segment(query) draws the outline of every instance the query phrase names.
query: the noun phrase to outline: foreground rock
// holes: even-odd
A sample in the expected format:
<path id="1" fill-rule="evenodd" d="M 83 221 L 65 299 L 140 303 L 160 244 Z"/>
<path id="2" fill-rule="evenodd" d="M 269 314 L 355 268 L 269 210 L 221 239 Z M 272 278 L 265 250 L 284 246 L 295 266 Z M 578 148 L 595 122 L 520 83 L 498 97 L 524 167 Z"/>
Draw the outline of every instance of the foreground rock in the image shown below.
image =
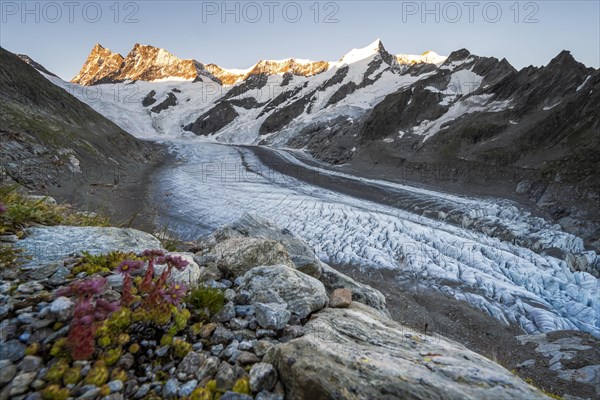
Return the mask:
<path id="1" fill-rule="evenodd" d="M 312 312 L 322 309 L 327 303 L 329 298 L 322 283 L 315 279 L 303 273 L 283 265 L 275 266 L 261 266 L 253 268 L 244 275 L 242 279 L 241 289 L 248 292 L 252 301 L 264 303 L 286 303 L 289 311 L 301 318 L 305 318 Z"/>
<path id="2" fill-rule="evenodd" d="M 531 400 L 549 398 L 502 367 L 454 342 L 443 339 L 419 335 L 403 326 L 381 316 L 372 309 L 361 304 L 354 303 L 349 309 L 324 309 L 304 326 L 306 334 L 302 337 L 278 346 L 266 357 L 266 361 L 274 364 L 285 387 L 287 399 L 396 399 L 522 399 Z"/>
<path id="3" fill-rule="evenodd" d="M 5 314 L 0 325 L 0 398 L 37 399 L 58 393 L 64 398 L 179 398 L 211 398 L 220 393 L 223 399 L 387 399 L 542 399 L 544 395 L 498 365 L 441 336 L 423 336 L 389 319 L 381 293 L 362 284 L 334 287 L 353 280 L 317 260 L 303 242 L 287 233 L 282 233 L 295 251 L 303 251 L 293 256 L 282 242 L 263 238 L 223 238 L 198 254 L 177 253 L 190 262 L 175 279 L 212 288 L 192 301 L 183 298 L 173 322 L 157 326 L 133 320 L 122 328 L 117 338 L 122 343 L 115 349 L 102 350 L 98 342 L 91 361 L 66 362 L 65 366 L 76 376 L 73 384 L 65 384 L 65 373 L 53 353 L 60 349 L 74 317 L 73 298 L 52 296 L 51 292 L 72 281 L 71 268 L 77 264 L 77 256 L 69 256 L 54 265 L 42 255 L 71 239 L 81 247 L 75 250 L 63 249 L 58 252 L 64 256 L 79 251 L 106 252 L 115 250 L 134 251 L 136 246 L 161 248 L 156 238 L 137 231 L 99 228 L 79 230 L 66 227 L 55 227 L 33 232 L 27 240 L 38 245 L 38 265 L 4 271 L 0 302 Z M 112 288 L 101 295 L 105 301 L 118 301 L 124 286 L 121 275 L 113 272 L 103 272 Z M 222 305 L 212 310 L 200 299 L 216 289 Z M 362 295 L 361 300 L 378 304 L 379 310 L 353 300 L 355 289 Z M 179 325 L 176 337 L 165 338 L 165 333 L 175 325 Z M 256 260 L 281 261 L 279 265 L 254 265 Z M 261 231 L 277 236 L 275 228 L 263 223 Z M 301 270 L 293 260 L 319 267 Z M 227 257 L 215 257 L 214 248 L 226 241 L 219 253 Z M 335 277 L 335 285 L 324 283 L 324 277 Z M 107 370 L 104 363 L 110 352 L 112 358 Z M 589 344 L 581 342 L 578 348 L 585 350 Z M 155 274 L 159 274 L 162 267 L 157 264 Z"/>

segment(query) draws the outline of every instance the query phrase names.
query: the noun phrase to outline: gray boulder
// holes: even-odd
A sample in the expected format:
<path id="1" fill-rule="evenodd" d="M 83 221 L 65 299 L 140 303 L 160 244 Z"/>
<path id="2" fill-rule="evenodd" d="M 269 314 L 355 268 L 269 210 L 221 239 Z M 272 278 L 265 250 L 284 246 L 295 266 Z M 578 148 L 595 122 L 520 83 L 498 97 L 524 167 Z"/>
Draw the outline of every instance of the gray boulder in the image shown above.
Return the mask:
<path id="1" fill-rule="evenodd" d="M 241 276 L 252 268 L 261 265 L 271 265 L 282 264 L 293 268 L 293 264 L 285 248 L 278 242 L 271 240 L 255 238 L 232 238 L 219 243 L 214 247 L 211 253 L 215 255 L 219 269 L 228 276 Z"/>
<path id="2" fill-rule="evenodd" d="M 291 315 L 290 311 L 287 310 L 287 306 L 285 304 L 269 303 L 256 303 L 256 322 L 263 328 L 268 329 L 279 330 L 283 329 L 289 320 Z"/>
<path id="3" fill-rule="evenodd" d="M 261 362 L 254 365 L 252 367 L 249 374 L 249 382 L 251 390 L 254 393 L 265 391 L 269 391 L 273 389 L 277 381 L 277 372 L 274 367 L 270 364 Z"/>
<path id="4" fill-rule="evenodd" d="M 147 249 L 161 249 L 162 245 L 158 239 L 152 235 L 138 230 L 126 228 L 103 227 L 52 226 L 54 227 L 36 227 L 26 229 L 27 237 L 14 245 L 21 248 L 29 257 L 23 267 L 37 267 L 52 264 L 61 264 L 63 259 L 71 254 L 85 251 L 95 255 L 117 250 L 128 252 L 141 252 Z"/>
<path id="5" fill-rule="evenodd" d="M 249 291 L 252 302 L 257 302 L 259 298 L 269 291 L 276 294 L 275 298 L 280 297 L 287 305 L 289 311 L 301 318 L 305 318 L 311 313 L 322 309 L 327 303 L 329 299 L 326 290 L 322 283 L 316 279 L 284 265 L 277 265 L 273 266 L 261 266 L 253 268 L 244 275 L 239 289 Z"/>
<path id="6" fill-rule="evenodd" d="M 287 399 L 368 399 L 491 399 L 549 399 L 545 395 L 502 367 L 454 342 L 443 338 L 424 336 L 384 317 L 374 310 L 355 301 L 348 309 L 325 308 L 304 326 L 306 334 L 302 337 L 274 347 L 265 357 L 264 361 L 274 365 L 285 388 Z"/>

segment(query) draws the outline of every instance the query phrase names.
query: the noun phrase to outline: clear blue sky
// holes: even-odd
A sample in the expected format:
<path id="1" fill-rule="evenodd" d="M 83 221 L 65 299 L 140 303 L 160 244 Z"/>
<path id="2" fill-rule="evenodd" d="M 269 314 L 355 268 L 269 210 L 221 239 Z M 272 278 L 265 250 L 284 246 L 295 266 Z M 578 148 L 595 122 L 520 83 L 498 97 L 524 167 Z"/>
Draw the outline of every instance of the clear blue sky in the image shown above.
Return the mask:
<path id="1" fill-rule="evenodd" d="M 335 61 L 352 48 L 364 46 L 380 37 L 389 52 L 419 54 L 429 49 L 444 55 L 463 47 L 478 55 L 504 57 L 517 68 L 532 65 L 544 65 L 563 49 L 570 50 L 576 59 L 589 66 L 600 67 L 600 1 L 539 1 L 535 2 L 497 1 L 478 1 L 472 6 L 465 6 L 466 0 L 451 2 L 427 2 L 423 8 L 421 1 L 354 1 L 318 2 L 315 8 L 315 1 L 285 1 L 227 2 L 229 13 L 223 7 L 223 1 L 155 1 L 119 2 L 115 8 L 115 1 L 77 2 L 72 6 L 65 1 L 45 2 L 28 2 L 24 10 L 21 1 L 1 1 L 0 45 L 10 51 L 27 54 L 65 79 L 71 79 L 79 70 L 94 44 L 98 42 L 114 51 L 125 55 L 136 42 L 162 47 L 182 58 L 194 58 L 206 63 L 216 63 L 227 68 L 246 68 L 261 59 L 278 59 L 293 57 Z"/>

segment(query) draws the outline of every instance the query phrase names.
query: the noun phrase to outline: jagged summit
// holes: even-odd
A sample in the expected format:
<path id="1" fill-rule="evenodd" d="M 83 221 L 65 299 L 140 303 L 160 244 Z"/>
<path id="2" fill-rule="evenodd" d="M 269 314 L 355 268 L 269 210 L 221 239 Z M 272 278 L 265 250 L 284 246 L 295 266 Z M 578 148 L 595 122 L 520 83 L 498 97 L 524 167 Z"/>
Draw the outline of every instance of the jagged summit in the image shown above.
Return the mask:
<path id="1" fill-rule="evenodd" d="M 214 77 L 205 69 L 204 65 L 195 60 L 178 58 L 166 50 L 152 46 L 136 43 L 125 58 L 96 43 L 79 74 L 71 82 L 86 85 L 91 85 L 99 83 L 118 82 L 128 80 L 156 81 L 161 80 L 194 80 L 213 79 Z"/>
<path id="2" fill-rule="evenodd" d="M 223 68 L 215 64 L 210 64 L 206 66 L 208 71 L 221 81 L 225 85 L 231 85 L 244 80 L 252 75 L 264 74 L 271 75 L 279 75 L 287 73 L 300 76 L 313 76 L 329 69 L 331 63 L 324 61 L 315 61 L 293 58 L 289 58 L 282 60 L 262 60 L 255 64 L 251 67 L 246 69 L 229 69 Z"/>
<path id="3" fill-rule="evenodd" d="M 368 45 L 362 48 L 355 48 L 347 53 L 339 60 L 338 65 L 351 64 L 376 55 L 381 55 L 384 59 L 389 59 L 393 58 L 386 50 L 381 40 L 377 38 L 375 41 Z"/>
<path id="4" fill-rule="evenodd" d="M 552 68 L 574 68 L 576 69 L 585 68 L 585 65 L 577 61 L 572 55 L 570 51 L 566 50 L 562 50 L 559 54 L 552 59 L 548 64 L 547 67 Z"/>
<path id="5" fill-rule="evenodd" d="M 456 62 L 461 61 L 467 60 L 471 55 L 471 54 L 467 49 L 463 48 L 458 50 L 457 50 L 450 53 L 445 62 L 446 63 Z"/>
<path id="6" fill-rule="evenodd" d="M 362 48 L 353 49 L 342 57 L 338 62 L 317 61 L 295 58 L 289 58 L 281 60 L 262 60 L 247 69 L 228 69 L 212 63 L 206 65 L 194 59 L 181 59 L 164 49 L 148 45 L 136 43 L 125 57 L 96 43 L 79 73 L 71 82 L 86 85 L 132 80 L 154 81 L 165 80 L 211 80 L 224 85 L 232 85 L 245 80 L 251 76 L 260 74 L 275 75 L 289 74 L 307 77 L 314 76 L 337 66 L 355 63 L 368 58 L 378 56 L 391 66 L 426 63 L 440 65 L 446 58 L 430 50 L 420 55 L 393 55 L 386 50 L 381 40 L 377 40 Z"/>
<path id="7" fill-rule="evenodd" d="M 120 54 L 112 52 L 98 43 L 93 48 L 91 52 L 79 73 L 76 77 L 72 79 L 72 82 L 84 85 L 90 85 L 101 82 L 115 74 L 115 72 L 119 70 L 124 58 Z"/>
<path id="8" fill-rule="evenodd" d="M 433 51 L 427 51 L 419 55 L 400 54 L 396 55 L 396 59 L 398 63 L 403 65 L 426 64 L 434 64 L 438 66 L 446 61 L 447 57 L 440 55 Z"/>

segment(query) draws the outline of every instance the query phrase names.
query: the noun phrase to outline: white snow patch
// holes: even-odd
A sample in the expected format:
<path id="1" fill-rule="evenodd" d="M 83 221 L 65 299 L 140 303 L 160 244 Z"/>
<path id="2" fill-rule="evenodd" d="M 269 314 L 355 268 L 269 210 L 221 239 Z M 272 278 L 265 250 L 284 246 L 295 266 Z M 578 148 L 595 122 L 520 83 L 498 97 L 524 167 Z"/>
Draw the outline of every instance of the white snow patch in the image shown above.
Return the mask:
<path id="1" fill-rule="evenodd" d="M 558 102 L 552 105 L 548 106 L 544 106 L 543 109 L 545 111 L 549 110 L 557 106 L 562 103 L 562 101 L 558 101 Z"/>
<path id="2" fill-rule="evenodd" d="M 488 102 L 492 95 L 486 94 L 487 95 L 472 96 L 468 97 L 453 104 L 448 111 L 436 120 L 432 121 L 424 120 L 419 126 L 413 127 L 412 133 L 423 136 L 423 141 L 427 140 L 441 130 L 445 124 L 469 113 L 486 111 L 489 112 L 499 112 L 507 109 L 509 105 L 509 101 L 500 101 Z"/>
<path id="3" fill-rule="evenodd" d="M 591 75 L 588 75 L 584 81 L 581 85 L 577 87 L 576 92 L 578 92 L 586 85 L 588 81 L 591 77 Z"/>

